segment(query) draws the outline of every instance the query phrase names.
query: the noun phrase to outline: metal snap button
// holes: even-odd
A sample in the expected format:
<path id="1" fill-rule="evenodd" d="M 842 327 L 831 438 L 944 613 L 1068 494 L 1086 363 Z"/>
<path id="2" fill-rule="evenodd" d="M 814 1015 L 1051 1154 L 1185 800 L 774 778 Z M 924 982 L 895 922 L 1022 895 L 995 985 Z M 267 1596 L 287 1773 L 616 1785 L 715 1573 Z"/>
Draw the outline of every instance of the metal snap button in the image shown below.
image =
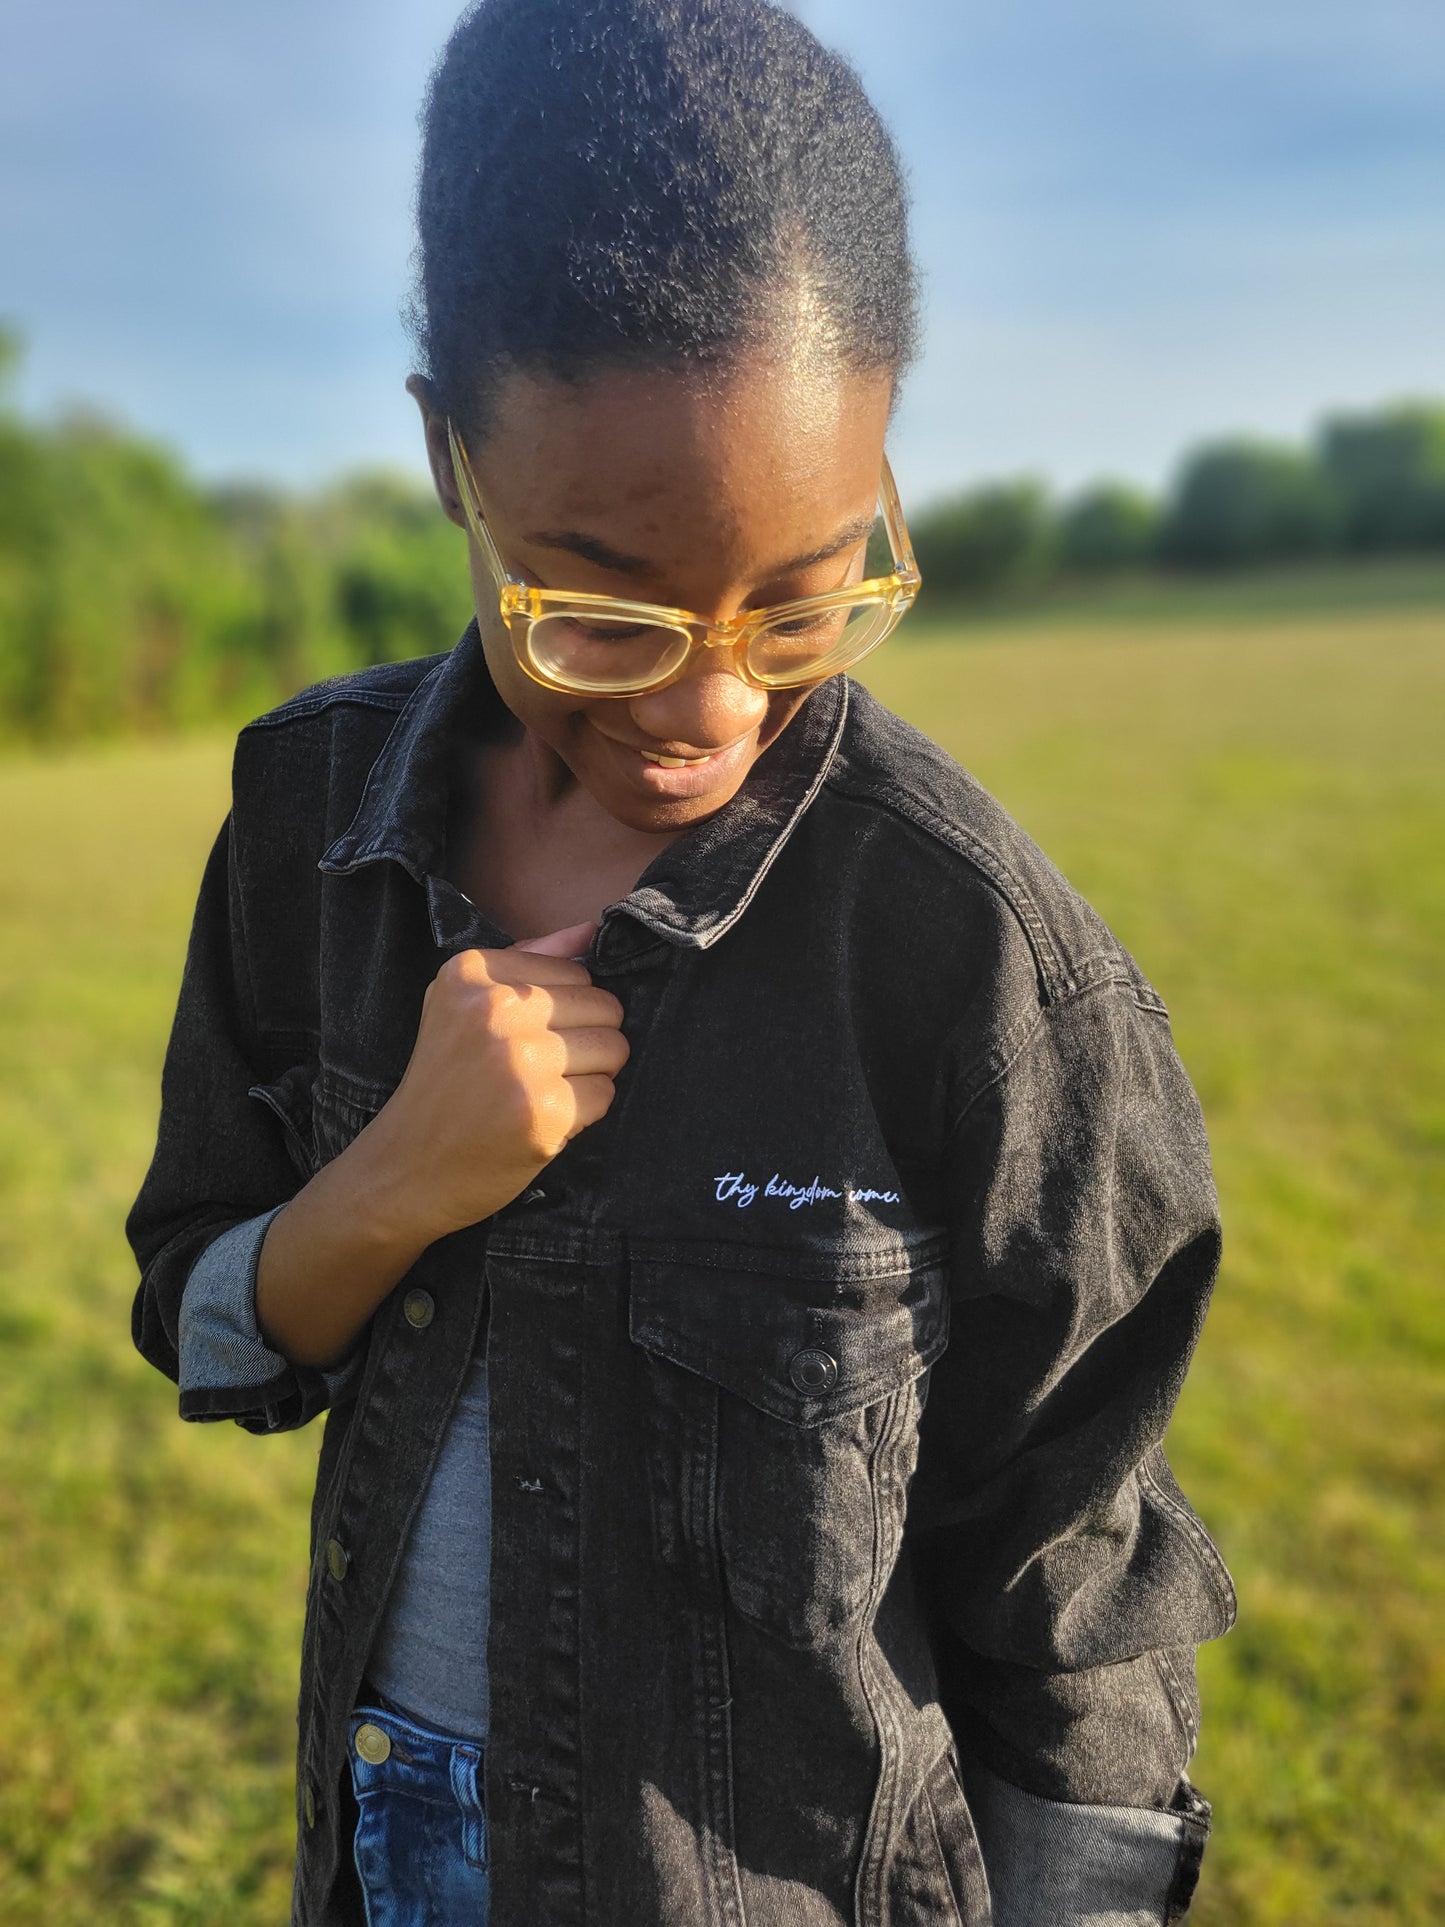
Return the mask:
<path id="1" fill-rule="evenodd" d="M 390 1739 L 383 1729 L 371 1722 L 364 1722 L 357 1730 L 354 1743 L 358 1755 L 369 1764 L 379 1765 L 386 1761 L 392 1750 Z"/>
<path id="2" fill-rule="evenodd" d="M 333 1579 L 339 1581 L 344 1579 L 349 1569 L 350 1557 L 343 1545 L 335 1537 L 327 1541 L 326 1558 L 328 1569 Z"/>
<path id="3" fill-rule="evenodd" d="M 435 1308 L 431 1294 L 421 1288 L 415 1288 L 407 1292 L 403 1305 L 404 1315 L 411 1328 L 418 1330 L 424 1329 L 432 1322 Z"/>
<path id="4" fill-rule="evenodd" d="M 836 1383 L 838 1372 L 837 1361 L 823 1349 L 805 1348 L 795 1354 L 789 1364 L 789 1377 L 796 1390 L 807 1395 L 818 1395 L 831 1389 Z"/>

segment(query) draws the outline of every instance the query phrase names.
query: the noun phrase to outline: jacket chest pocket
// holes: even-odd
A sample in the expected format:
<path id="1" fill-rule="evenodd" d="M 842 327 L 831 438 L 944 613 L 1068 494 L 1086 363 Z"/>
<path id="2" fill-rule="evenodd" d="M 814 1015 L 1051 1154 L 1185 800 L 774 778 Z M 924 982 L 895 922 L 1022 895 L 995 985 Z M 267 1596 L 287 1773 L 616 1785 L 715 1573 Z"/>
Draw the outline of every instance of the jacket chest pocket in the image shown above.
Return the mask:
<path id="1" fill-rule="evenodd" d="M 914 1468 L 925 1372 L 947 1343 L 946 1271 L 937 1260 L 874 1279 L 856 1280 L 635 1260 L 629 1283 L 629 1335 L 648 1356 L 652 1434 L 650 1475 L 657 1551 L 666 1565 L 691 1565 L 705 1582 L 711 1557 L 732 1607 L 747 1622 L 791 1646 L 813 1648 L 847 1631 L 881 1590 L 898 1552 L 909 1478 Z"/>
<path id="2" fill-rule="evenodd" d="M 314 1091 L 312 1119 L 318 1168 L 345 1150 L 382 1107 L 391 1093 L 385 1087 L 354 1077 L 323 1061 Z"/>
<path id="3" fill-rule="evenodd" d="M 324 1062 L 296 1064 L 272 1083 L 252 1086 L 248 1094 L 266 1107 L 278 1122 L 289 1156 L 303 1179 L 309 1179 L 325 1164 L 345 1150 L 391 1095 L 385 1086 L 360 1079 Z"/>
<path id="4" fill-rule="evenodd" d="M 313 1110 L 317 1073 L 315 1063 L 299 1063 L 289 1068 L 280 1078 L 268 1083 L 259 1083 L 249 1088 L 248 1095 L 270 1112 L 278 1128 L 288 1156 L 304 1183 L 319 1169 L 313 1124 Z"/>

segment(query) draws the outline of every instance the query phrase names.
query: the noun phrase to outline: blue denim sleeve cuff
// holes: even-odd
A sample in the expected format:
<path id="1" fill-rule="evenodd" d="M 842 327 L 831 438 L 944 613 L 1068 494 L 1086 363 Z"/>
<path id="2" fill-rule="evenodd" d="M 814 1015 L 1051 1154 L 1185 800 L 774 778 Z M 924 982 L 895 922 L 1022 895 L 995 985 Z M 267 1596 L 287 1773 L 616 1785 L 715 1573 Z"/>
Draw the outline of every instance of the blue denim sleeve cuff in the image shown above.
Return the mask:
<path id="1" fill-rule="evenodd" d="M 1040 1798 L 975 1766 L 968 1776 L 967 1790 L 992 1895 L 994 1927 L 1161 1927 L 1184 1916 L 1195 1883 L 1203 1843 L 1200 1821 L 1184 1814 L 1155 1809 L 1066 1803 Z"/>
<path id="2" fill-rule="evenodd" d="M 337 1365 L 323 1370 L 293 1366 L 284 1356 L 265 1344 L 255 1312 L 255 1289 L 260 1250 L 270 1223 L 284 1206 L 279 1205 L 229 1228 L 208 1245 L 192 1268 L 183 1290 L 178 1329 L 180 1411 L 183 1418 L 199 1420 L 233 1418 L 256 1431 L 288 1429 L 344 1395 L 357 1373 L 365 1352 L 359 1336 Z"/>

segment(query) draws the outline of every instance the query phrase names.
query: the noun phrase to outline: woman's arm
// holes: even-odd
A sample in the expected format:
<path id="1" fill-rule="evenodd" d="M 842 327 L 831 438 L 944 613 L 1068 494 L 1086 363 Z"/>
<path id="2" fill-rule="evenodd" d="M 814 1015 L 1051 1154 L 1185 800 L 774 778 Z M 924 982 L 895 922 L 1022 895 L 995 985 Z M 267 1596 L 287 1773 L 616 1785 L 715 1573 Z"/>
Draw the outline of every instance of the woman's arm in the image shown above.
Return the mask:
<path id="1" fill-rule="evenodd" d="M 954 1121 L 946 1159 L 954 1264 L 949 1347 L 933 1369 L 907 1529 L 931 1610 L 944 1709 L 978 1780 L 981 1839 L 1002 1885 L 1015 1888 L 999 1927 L 1043 1917 L 1090 1864 L 1078 1841 L 1094 1822 L 1151 1837 L 1163 1826 L 1178 1839 L 1171 1880 L 1135 1896 L 1137 1919 L 1173 1919 L 1196 1868 L 1209 1813 L 1184 1774 L 1197 1737 L 1194 1647 L 1228 1629 L 1236 1604 L 1221 1558 L 1170 1474 L 1161 1445 L 1205 1312 L 1220 1255 L 1217 1208 L 1200 1108 L 1175 1053 L 1166 1017 L 1143 982 L 1119 976 L 1042 1007 L 1032 1028 L 986 1076 L 960 1075 L 969 1096 Z M 1114 1916 L 1081 1886 L 1076 1917 Z"/>
<path id="2" fill-rule="evenodd" d="M 233 1417 L 252 1430 L 276 1430 L 304 1423 L 338 1394 L 371 1313 L 433 1240 L 487 1216 L 520 1192 L 565 1142 L 606 1110 L 628 1048 L 620 1033 L 621 1007 L 568 953 L 586 945 L 587 931 L 573 930 L 502 951 L 464 951 L 446 960 L 427 989 L 413 1059 L 391 1099 L 345 1151 L 306 1179 L 274 1114 L 278 1104 L 305 1153 L 312 1063 L 279 1068 L 264 1044 L 247 966 L 232 816 L 227 815 L 203 873 L 163 1075 L 156 1152 L 125 1226 L 142 1273 L 133 1311 L 133 1336 L 140 1352 L 180 1385 L 183 1417 Z"/>
<path id="3" fill-rule="evenodd" d="M 335 1363 L 389 1291 L 435 1239 L 488 1217 L 520 1194 L 568 1141 L 607 1110 L 628 1048 L 620 1030 L 622 1007 L 612 993 L 597 989 L 571 952 L 586 946 L 592 927 L 582 926 L 504 949 L 460 951 L 446 960 L 427 989 L 414 1050 L 397 1091 L 346 1149 L 322 1169 L 268 1225 L 260 1251 L 255 1303 L 266 1341 L 293 1361 L 324 1367 Z"/>

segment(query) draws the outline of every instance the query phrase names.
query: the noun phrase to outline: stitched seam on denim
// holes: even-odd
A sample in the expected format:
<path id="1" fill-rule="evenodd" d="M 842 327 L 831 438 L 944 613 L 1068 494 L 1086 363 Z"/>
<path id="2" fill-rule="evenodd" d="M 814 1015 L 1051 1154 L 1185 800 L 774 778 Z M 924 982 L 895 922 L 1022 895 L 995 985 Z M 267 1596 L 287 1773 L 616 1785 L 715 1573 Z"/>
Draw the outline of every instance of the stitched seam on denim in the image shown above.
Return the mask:
<path id="1" fill-rule="evenodd" d="M 316 1556 L 312 1564 L 319 1569 L 321 1606 L 331 1606 L 338 1620 L 343 1616 L 326 1584 L 326 1544 L 335 1536 L 350 1483 L 351 1469 L 357 1455 L 362 1427 L 361 1423 L 374 1381 L 379 1371 L 384 1346 L 368 1341 L 368 1355 L 354 1403 L 355 1409 L 332 1475 L 332 1484 L 323 1518 L 318 1522 Z M 378 1311 L 384 1316 L 386 1300 Z"/>
<path id="2" fill-rule="evenodd" d="M 945 1149 L 976 1103 L 1008 1074 L 1050 1019 L 1071 1011 L 1086 1000 L 1111 988 L 1122 986 L 1132 988 L 1132 981 L 1126 977 L 1111 976 L 1097 979 L 1058 1001 L 1029 1010 L 978 1062 L 960 1081 L 966 1093 L 953 1120 L 944 1131 Z"/>
<path id="3" fill-rule="evenodd" d="M 649 944 L 621 959 L 609 959 L 601 961 L 592 973 L 595 980 L 605 980 L 614 976 L 619 977 L 654 967 L 659 959 L 673 953 L 677 946 L 664 939 L 657 942 Z"/>
<path id="4" fill-rule="evenodd" d="M 699 1851 L 703 1869 L 703 1891 L 722 1927 L 745 1927 L 745 1915 L 736 1850 L 730 1708 L 731 1696 L 724 1618 L 728 1589 L 720 1531 L 721 1400 L 716 1387 L 709 1387 L 705 1428 L 699 1439 L 690 1423 L 683 1434 L 692 1472 L 690 1517 L 684 1519 L 684 1545 L 689 1545 L 703 1585 L 694 1613 L 703 1703 L 703 1788 L 708 1810 Z"/>
<path id="5" fill-rule="evenodd" d="M 628 915 L 658 935 L 675 940 L 679 936 L 692 936 L 703 941 L 697 947 L 708 947 L 731 928 L 749 906 L 797 826 L 827 782 L 829 771 L 839 750 L 849 710 L 848 684 L 843 677 L 840 682 L 837 712 L 829 738 L 821 753 L 818 769 L 786 822 L 775 831 L 772 841 L 740 898 L 725 910 L 718 907 L 727 900 L 722 892 L 706 910 L 699 912 L 696 929 L 685 931 L 640 909 L 629 909 Z"/>
<path id="6" fill-rule="evenodd" d="M 1226 1565 L 1202 1525 L 1168 1492 L 1154 1475 L 1146 1459 L 1140 1462 L 1138 1469 L 1141 1482 L 1148 1486 L 1184 1535 L 1194 1551 L 1201 1569 L 1214 1587 L 1218 1601 L 1232 1618 L 1237 1614 L 1237 1596 Z"/>
<path id="7" fill-rule="evenodd" d="M 1115 983 L 1127 989 L 1138 1009 L 1157 1015 L 1168 1016 L 1167 1007 L 1151 986 L 1143 985 L 1151 993 L 1146 996 L 1139 977 L 1129 967 L 1129 960 L 1120 948 L 1100 950 L 1079 961 L 1061 988 L 1060 1002 L 1066 1002 L 1090 989 L 1106 983 Z"/>
<path id="8" fill-rule="evenodd" d="M 1161 1678 L 1176 1723 L 1180 1727 L 1186 1750 L 1186 1760 L 1193 1755 L 1197 1746 L 1197 1725 L 1192 1715 L 1187 1690 L 1163 1648 L 1151 1649 L 1150 1655 Z"/>
<path id="9" fill-rule="evenodd" d="M 1021 1014 L 1000 1039 L 958 1080 L 963 1092 L 953 1121 L 944 1129 L 944 1150 L 975 1105 L 1004 1078 L 1044 1024 L 1050 1005 L 1040 1005 Z"/>
<path id="10" fill-rule="evenodd" d="M 1051 1001 L 1064 1000 L 1104 979 L 1126 984 L 1139 1008 L 1167 1015 L 1167 1007 L 1155 988 L 1131 964 L 1122 947 L 1095 951 L 1067 967 L 1061 959 L 1050 928 L 1028 891 L 992 848 L 970 830 L 938 815 L 924 799 L 890 785 L 873 787 L 830 772 L 826 785 L 838 794 L 887 809 L 913 827 L 931 835 L 971 863 L 1005 903 L 1026 934 Z M 1047 950 L 1047 959 L 1040 954 L 1040 944 Z"/>
<path id="11" fill-rule="evenodd" d="M 724 934 L 742 915 L 757 893 L 762 883 L 796 828 L 821 791 L 840 747 L 849 711 L 849 691 L 846 678 L 840 678 L 837 685 L 838 693 L 837 709 L 830 735 L 822 750 L 817 770 L 787 821 L 778 832 L 740 900 L 712 934 L 714 939 Z"/>
<path id="12" fill-rule="evenodd" d="M 948 1245 L 946 1236 L 932 1235 L 907 1253 L 907 1263 L 898 1263 L 899 1252 L 891 1250 L 872 1259 L 866 1254 L 798 1254 L 783 1246 L 761 1248 L 716 1241 L 701 1249 L 685 1241 L 651 1240 L 633 1235 L 628 1241 L 628 1258 L 635 1263 L 675 1267 L 742 1271 L 758 1275 L 803 1278 L 811 1282 L 872 1282 L 891 1277 L 909 1277 L 947 1264 Z"/>
<path id="13" fill-rule="evenodd" d="M 872 784 L 829 773 L 826 785 L 841 795 L 867 801 L 925 832 L 965 859 L 999 895 L 1024 932 L 1045 988 L 1051 994 L 1064 988 L 1067 978 L 1050 930 L 1026 888 L 997 854 L 977 834 L 939 814 L 923 797 L 894 783 Z"/>
<path id="14" fill-rule="evenodd" d="M 654 1343 L 629 1333 L 637 1347 L 734 1394 L 765 1413 L 806 1429 L 855 1412 L 886 1397 L 896 1396 L 942 1355 L 948 1331 L 941 1301 L 937 1326 L 921 1349 L 915 1351 L 910 1340 L 903 1341 L 906 1348 L 885 1370 L 850 1383 L 825 1400 L 775 1389 L 749 1357 L 739 1360 L 681 1342 L 673 1332 L 664 1330 L 659 1342 L 655 1320 L 651 1326 Z M 733 1363 L 741 1363 L 744 1377 L 753 1381 L 753 1390 L 740 1393 L 734 1385 Z M 799 1409 L 810 1412 L 817 1408 L 815 1416 L 799 1417 Z M 756 1380 L 765 1378 L 760 1390 Z"/>
<path id="15" fill-rule="evenodd" d="M 399 725 L 394 721 L 367 772 L 359 800 L 345 829 L 328 845 L 316 862 L 323 874 L 346 874 L 368 863 L 388 859 L 398 861 L 420 884 L 422 875 L 405 854 L 376 838 L 355 848 L 349 857 L 333 858 L 332 851 L 349 843 L 357 823 L 384 794 L 392 776 L 392 762 L 404 755 L 407 745 L 398 743 Z M 401 718 L 415 706 L 417 715 L 425 708 L 428 688 L 442 673 L 451 655 L 446 652 L 428 660 L 432 664 L 399 704 L 387 704 Z M 414 729 L 414 724 L 402 723 L 401 727 Z"/>
<path id="16" fill-rule="evenodd" d="M 1201 1820 L 1193 1816 L 1180 1816 L 1183 1822 L 1173 1878 L 1166 1892 L 1164 1918 L 1167 1925 L 1185 1919 L 1197 1888 L 1208 1836 L 1207 1829 Z"/>
<path id="17" fill-rule="evenodd" d="M 241 733 L 257 728 L 272 728 L 296 718 L 311 716 L 339 703 L 386 708 L 403 708 L 420 685 L 452 652 L 440 651 L 394 664 L 376 665 L 369 669 L 345 672 L 301 691 L 261 715 L 247 721 Z M 379 673 L 388 677 L 413 673 L 413 679 L 388 687 L 377 687 L 361 679 Z"/>
<path id="18" fill-rule="evenodd" d="M 280 1409 L 285 1400 L 298 1394 L 293 1367 L 255 1385 L 240 1387 L 230 1384 L 189 1386 L 179 1397 L 182 1417 L 199 1419 L 261 1416 Z"/>
<path id="19" fill-rule="evenodd" d="M 407 693 L 357 690 L 336 690 L 325 695 L 284 705 L 274 712 L 252 719 L 242 726 L 239 734 L 246 734 L 254 730 L 277 728 L 292 721 L 311 717 L 339 704 L 347 703 L 357 706 L 396 710 L 403 708 L 408 698 Z"/>
<path id="20" fill-rule="evenodd" d="M 394 1088 L 376 1080 L 364 1079 L 342 1070 L 328 1060 L 319 1058 L 316 1088 L 318 1097 L 324 1094 L 335 1099 L 338 1109 L 367 1121 L 393 1094 Z"/>
<path id="21" fill-rule="evenodd" d="M 248 1088 L 247 1095 L 259 1103 L 278 1120 L 294 1163 L 302 1173 L 304 1184 L 317 1169 L 313 1145 L 308 1145 L 297 1125 L 276 1093 L 275 1083 L 264 1084 L 259 1083 Z"/>
<path id="22" fill-rule="evenodd" d="M 254 1041 L 258 1055 L 262 1039 L 269 1034 L 265 1025 L 256 995 L 250 964 L 250 945 L 247 925 L 245 893 L 236 830 L 234 789 L 236 757 L 233 753 L 232 770 L 233 799 L 227 818 L 228 837 L 227 856 L 228 862 L 227 947 L 234 959 L 236 948 L 234 933 L 230 930 L 229 897 L 233 887 L 240 926 L 240 974 L 244 987 L 243 1025 L 249 1020 L 250 1036 L 246 1042 Z"/>
<path id="23" fill-rule="evenodd" d="M 616 1263 L 622 1253 L 622 1241 L 618 1233 L 592 1229 L 573 1231 L 527 1232 L 519 1230 L 513 1234 L 506 1228 L 509 1221 L 503 1218 L 499 1226 L 494 1219 L 488 1233 L 488 1255 L 526 1263 L 583 1265 Z"/>
<path id="24" fill-rule="evenodd" d="M 856 1647 L 860 1683 L 873 1720 L 879 1751 L 879 1776 L 873 1804 L 862 1847 L 855 1883 L 855 1910 L 861 1927 L 875 1927 L 884 1920 L 886 1869 L 898 1811 L 898 1793 L 903 1761 L 902 1735 L 880 1666 L 881 1655 L 874 1635 L 877 1609 L 890 1575 L 884 1568 L 882 1523 L 880 1517 L 878 1457 L 889 1428 L 887 1420 L 870 1460 L 870 1490 L 873 1518 L 873 1573 Z M 902 1395 L 895 1392 L 889 1411 L 893 1411 Z"/>
<path id="25" fill-rule="evenodd" d="M 924 1777 L 919 1796 L 926 1804 L 930 1826 L 938 1858 L 953 1905 L 956 1919 L 956 1927 L 964 1927 L 963 1903 L 954 1882 L 950 1865 L 944 1848 L 936 1810 L 928 1786 L 928 1779 L 933 1771 L 931 1767 Z"/>

